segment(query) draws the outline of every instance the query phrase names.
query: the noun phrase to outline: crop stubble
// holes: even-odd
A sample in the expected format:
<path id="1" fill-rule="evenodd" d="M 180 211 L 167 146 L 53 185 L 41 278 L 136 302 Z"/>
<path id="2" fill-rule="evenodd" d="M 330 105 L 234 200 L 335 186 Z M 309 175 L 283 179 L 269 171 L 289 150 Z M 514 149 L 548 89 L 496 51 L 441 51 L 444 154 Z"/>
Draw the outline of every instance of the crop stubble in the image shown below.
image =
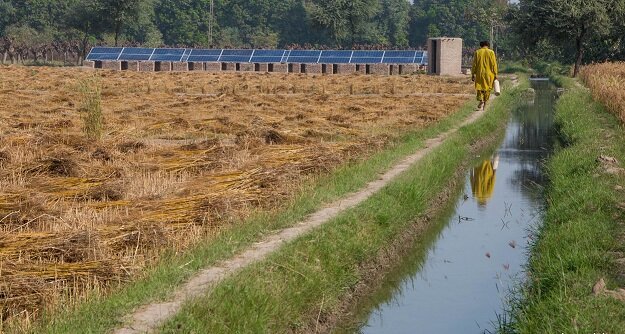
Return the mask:
<path id="1" fill-rule="evenodd" d="M 182 250 L 201 239 L 209 238 L 234 221 L 244 218 L 256 209 L 275 209 L 298 190 L 298 185 L 314 175 L 328 172 L 342 163 L 362 158 L 388 145 L 408 131 L 424 127 L 456 111 L 468 98 L 462 94 L 472 93 L 467 80 L 424 76 L 323 76 L 270 74 L 142 73 L 102 71 L 97 72 L 65 68 L 0 67 L 0 301 L 3 319 L 33 319 L 42 309 L 53 307 L 60 301 L 74 301 L 130 278 L 152 262 L 166 249 Z M 101 140 L 89 140 L 82 130 L 80 86 L 86 80 L 95 80 L 101 89 L 104 126 Z"/>

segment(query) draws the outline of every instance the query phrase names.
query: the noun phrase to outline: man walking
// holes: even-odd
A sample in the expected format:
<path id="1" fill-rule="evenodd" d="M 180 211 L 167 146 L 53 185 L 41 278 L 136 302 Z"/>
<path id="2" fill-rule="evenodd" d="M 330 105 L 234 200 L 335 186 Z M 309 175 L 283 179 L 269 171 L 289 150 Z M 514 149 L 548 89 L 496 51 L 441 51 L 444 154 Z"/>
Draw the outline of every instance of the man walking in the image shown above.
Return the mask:
<path id="1" fill-rule="evenodd" d="M 479 102 L 477 109 L 479 110 L 483 110 L 490 97 L 490 93 L 493 88 L 495 79 L 497 79 L 498 69 L 495 53 L 489 49 L 490 46 L 488 41 L 483 41 L 479 43 L 481 48 L 476 51 L 474 55 L 472 69 L 472 79 L 475 83 L 475 88 L 477 92 L 477 99 Z"/>

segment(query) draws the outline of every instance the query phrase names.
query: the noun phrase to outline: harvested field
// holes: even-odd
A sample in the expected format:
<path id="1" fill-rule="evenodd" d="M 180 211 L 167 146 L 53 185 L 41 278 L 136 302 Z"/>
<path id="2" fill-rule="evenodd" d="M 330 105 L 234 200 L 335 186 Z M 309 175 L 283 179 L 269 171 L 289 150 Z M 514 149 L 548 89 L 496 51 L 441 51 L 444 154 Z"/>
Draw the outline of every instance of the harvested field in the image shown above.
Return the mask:
<path id="1" fill-rule="evenodd" d="M 603 63 L 584 66 L 580 72 L 580 76 L 585 83 L 591 90 L 593 97 L 607 107 L 609 111 L 617 115 L 622 122 L 625 122 L 625 62 L 616 62 L 612 63 Z"/>
<path id="2" fill-rule="evenodd" d="M 275 74 L 139 73 L 53 68 L 0 67 L 0 295 L 2 319 L 29 320 L 61 301 L 75 301 L 95 290 L 100 291 L 115 283 L 130 279 L 167 249 L 182 250 L 201 239 L 212 237 L 235 220 L 244 218 L 254 210 L 276 208 L 298 190 L 298 185 L 312 176 L 330 171 L 343 163 L 364 157 L 391 144 L 405 132 L 425 127 L 458 110 L 472 92 L 470 80 L 422 76 L 322 76 Z M 101 108 L 101 124 L 84 124 L 95 105 Z"/>

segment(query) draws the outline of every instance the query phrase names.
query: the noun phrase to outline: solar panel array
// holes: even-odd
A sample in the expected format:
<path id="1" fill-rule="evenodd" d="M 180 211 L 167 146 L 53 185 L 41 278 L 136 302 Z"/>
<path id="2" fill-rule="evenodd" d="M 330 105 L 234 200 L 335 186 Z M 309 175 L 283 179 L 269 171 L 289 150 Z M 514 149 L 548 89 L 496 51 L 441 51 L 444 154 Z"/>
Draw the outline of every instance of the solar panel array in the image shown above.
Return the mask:
<path id="1" fill-rule="evenodd" d="M 257 50 L 248 49 L 244 50 L 226 49 L 197 49 L 133 48 L 111 47 L 93 47 L 86 59 L 93 61 L 109 61 L 113 60 L 126 61 L 162 61 L 185 62 L 219 62 L 242 63 L 295 63 L 368 64 L 382 63 L 387 64 L 427 64 L 427 51 L 373 50 L 369 51 L 353 50 Z"/>

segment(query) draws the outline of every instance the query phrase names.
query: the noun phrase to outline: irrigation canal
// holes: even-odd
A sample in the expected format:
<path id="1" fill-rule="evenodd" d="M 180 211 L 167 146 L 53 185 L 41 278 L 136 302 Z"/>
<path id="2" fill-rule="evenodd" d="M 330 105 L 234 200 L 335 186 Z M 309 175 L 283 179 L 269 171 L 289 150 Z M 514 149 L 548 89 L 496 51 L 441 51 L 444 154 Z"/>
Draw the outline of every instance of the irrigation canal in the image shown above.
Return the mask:
<path id="1" fill-rule="evenodd" d="M 506 313 L 513 290 L 524 278 L 524 267 L 528 258 L 528 248 L 532 238 L 532 232 L 542 220 L 541 215 L 545 202 L 542 192 L 546 179 L 542 170 L 543 163 L 552 150 L 554 137 L 553 122 L 553 110 L 556 94 L 554 87 L 546 80 L 531 80 L 536 94 L 516 109 L 506 129 L 505 138 L 498 149 L 482 153 L 467 174 L 465 184 L 459 193 L 455 204 L 426 234 L 425 239 L 412 252 L 376 293 L 361 303 L 354 322 L 357 326 L 346 326 L 338 332 L 386 333 L 488 333 L 497 331 L 498 323 L 508 318 Z"/>

